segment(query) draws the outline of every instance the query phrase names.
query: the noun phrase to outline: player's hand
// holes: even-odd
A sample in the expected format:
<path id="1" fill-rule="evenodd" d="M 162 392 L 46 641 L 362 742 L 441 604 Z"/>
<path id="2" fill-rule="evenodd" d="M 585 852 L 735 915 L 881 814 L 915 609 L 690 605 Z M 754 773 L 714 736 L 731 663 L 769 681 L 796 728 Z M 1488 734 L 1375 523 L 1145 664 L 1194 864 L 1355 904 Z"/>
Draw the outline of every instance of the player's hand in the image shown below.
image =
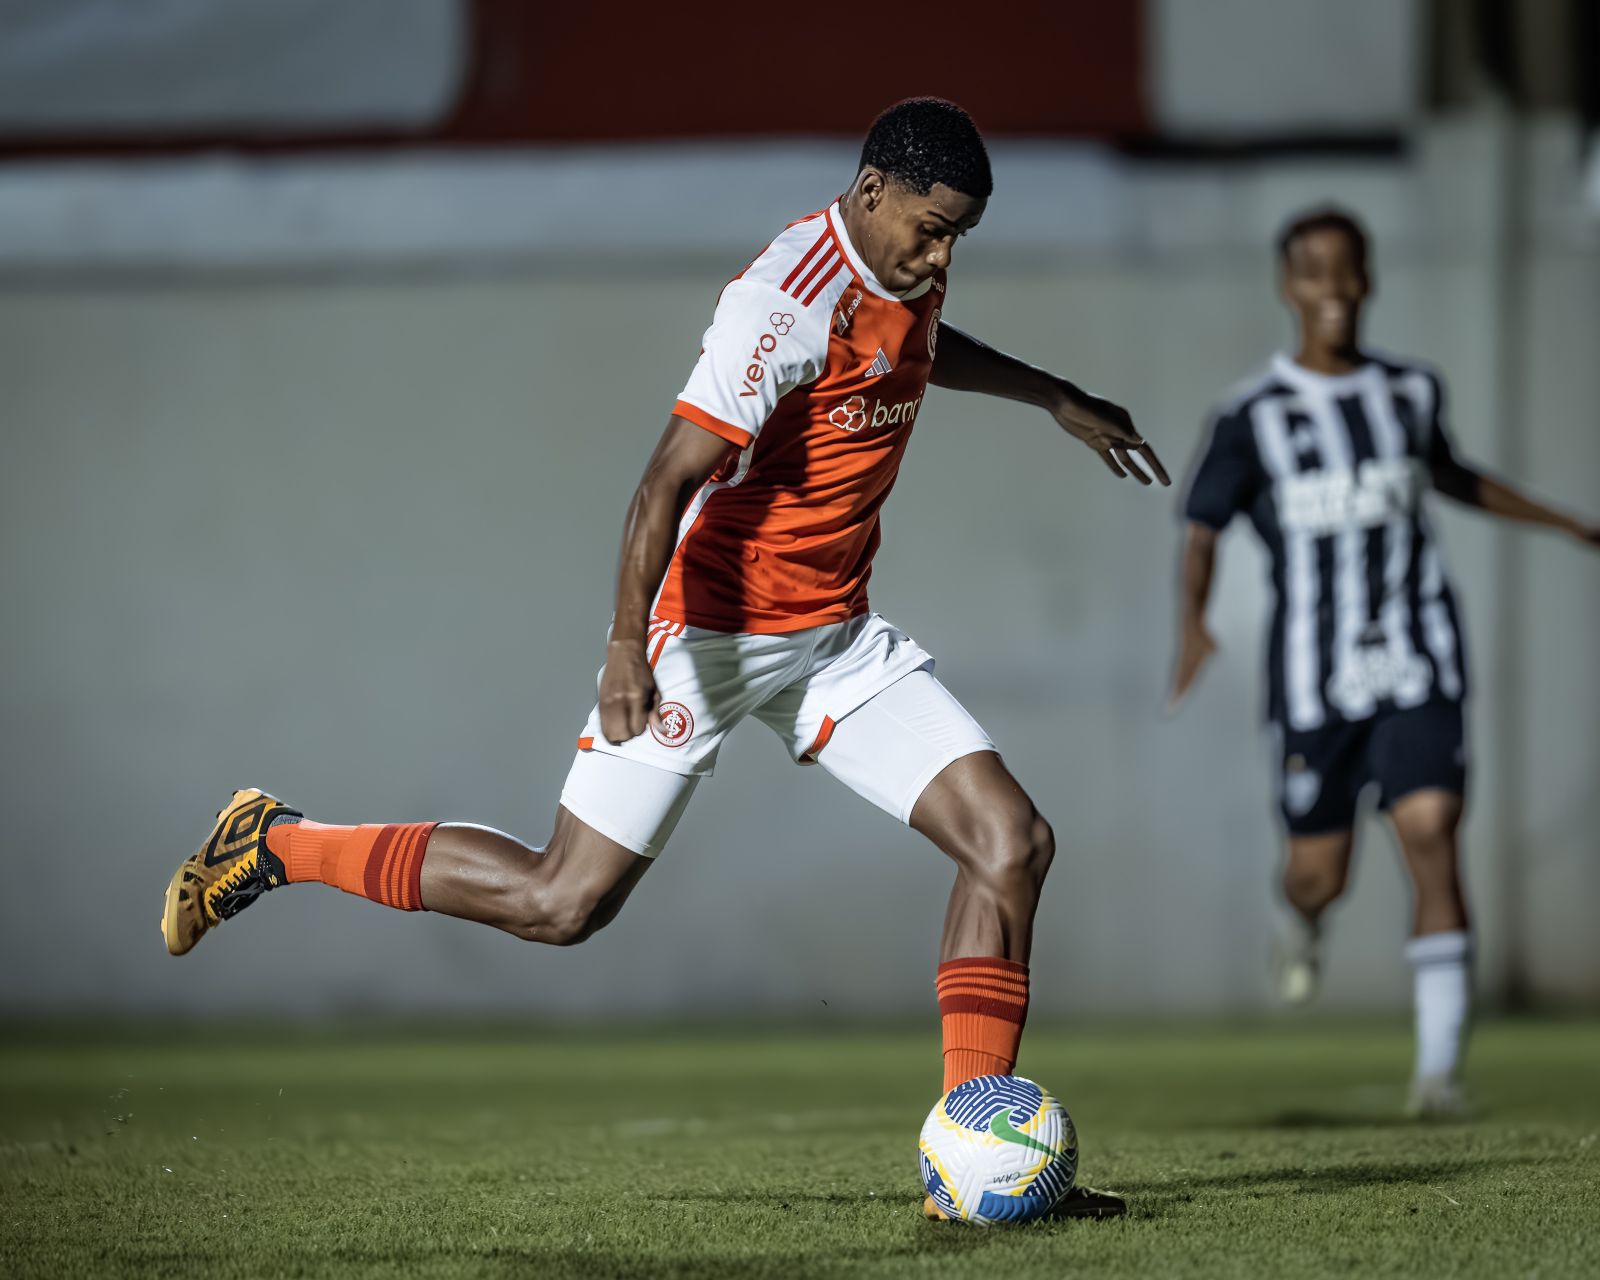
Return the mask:
<path id="1" fill-rule="evenodd" d="M 1171 484 L 1168 473 L 1152 448 L 1137 429 L 1127 411 L 1114 403 L 1074 388 L 1053 411 L 1054 418 L 1070 434 L 1098 453 L 1112 473 L 1119 478 L 1130 475 L 1144 486 L 1152 483 L 1152 476 L 1164 486 Z M 1143 460 L 1145 466 L 1141 468 L 1135 457 Z"/>
<path id="2" fill-rule="evenodd" d="M 1572 530 L 1573 535 L 1581 542 L 1593 547 L 1600 547 L 1600 522 L 1586 522 L 1575 519 Z"/>
<path id="3" fill-rule="evenodd" d="M 609 743 L 619 745 L 640 735 L 652 723 L 659 724 L 658 704 L 661 698 L 641 642 L 633 640 L 613 640 L 608 643 L 606 664 L 600 681 L 599 704 L 602 734 Z"/>
<path id="4" fill-rule="evenodd" d="M 1175 710 L 1193 684 L 1204 664 L 1217 650 L 1216 642 L 1202 623 L 1190 623 L 1183 627 L 1168 705 L 1169 713 Z"/>

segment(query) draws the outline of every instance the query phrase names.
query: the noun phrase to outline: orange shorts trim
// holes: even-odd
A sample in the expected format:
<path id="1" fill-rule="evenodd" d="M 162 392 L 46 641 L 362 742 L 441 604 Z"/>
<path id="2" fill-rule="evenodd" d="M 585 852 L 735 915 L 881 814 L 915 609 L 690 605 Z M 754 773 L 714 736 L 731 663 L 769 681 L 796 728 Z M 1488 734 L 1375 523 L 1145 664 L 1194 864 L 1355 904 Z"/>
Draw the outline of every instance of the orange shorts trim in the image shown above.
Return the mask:
<path id="1" fill-rule="evenodd" d="M 821 727 L 815 739 L 803 754 L 802 759 L 814 761 L 830 740 L 837 723 L 830 716 L 824 716 Z"/>

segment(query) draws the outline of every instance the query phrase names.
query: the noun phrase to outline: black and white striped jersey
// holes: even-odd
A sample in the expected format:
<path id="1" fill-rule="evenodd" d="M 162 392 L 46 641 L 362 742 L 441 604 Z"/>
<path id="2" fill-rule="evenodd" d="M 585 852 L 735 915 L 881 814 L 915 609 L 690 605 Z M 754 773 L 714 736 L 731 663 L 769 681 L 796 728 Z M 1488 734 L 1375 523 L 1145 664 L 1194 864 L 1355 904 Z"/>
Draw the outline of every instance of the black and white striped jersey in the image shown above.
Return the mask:
<path id="1" fill-rule="evenodd" d="M 1465 664 L 1459 613 L 1421 498 L 1432 485 L 1454 491 L 1464 473 L 1454 454 L 1445 422 L 1442 384 L 1436 373 L 1414 364 L 1370 355 L 1357 371 L 1337 377 L 1318 375 L 1279 354 L 1263 374 L 1243 385 L 1218 412 L 1185 500 L 1186 518 L 1221 530 L 1237 512 L 1245 512 L 1270 551 L 1275 602 L 1269 638 L 1268 716 L 1295 732 L 1369 717 L 1382 709 L 1414 707 L 1434 698 L 1456 701 L 1465 695 Z"/>

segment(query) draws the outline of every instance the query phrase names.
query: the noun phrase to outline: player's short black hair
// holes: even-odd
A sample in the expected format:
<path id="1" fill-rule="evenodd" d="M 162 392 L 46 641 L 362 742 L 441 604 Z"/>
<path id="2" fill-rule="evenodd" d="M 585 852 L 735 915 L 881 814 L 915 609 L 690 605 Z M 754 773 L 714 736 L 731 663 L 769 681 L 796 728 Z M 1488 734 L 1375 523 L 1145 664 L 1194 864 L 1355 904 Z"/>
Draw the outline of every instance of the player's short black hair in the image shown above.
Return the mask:
<path id="1" fill-rule="evenodd" d="M 895 103 L 880 114 L 869 129 L 861 154 L 860 168 L 872 167 L 919 194 L 926 194 L 939 182 L 967 196 L 986 198 L 992 193 L 993 185 L 988 155 L 981 135 L 969 114 L 956 103 L 937 97 L 913 97 Z"/>
<path id="2" fill-rule="evenodd" d="M 1292 244 L 1303 236 L 1319 231 L 1336 230 L 1345 233 L 1352 242 L 1363 265 L 1368 261 L 1370 244 L 1368 233 L 1359 218 L 1353 213 L 1338 206 L 1329 204 L 1315 207 L 1296 214 L 1285 223 L 1276 240 L 1277 257 L 1280 263 L 1287 263 Z"/>

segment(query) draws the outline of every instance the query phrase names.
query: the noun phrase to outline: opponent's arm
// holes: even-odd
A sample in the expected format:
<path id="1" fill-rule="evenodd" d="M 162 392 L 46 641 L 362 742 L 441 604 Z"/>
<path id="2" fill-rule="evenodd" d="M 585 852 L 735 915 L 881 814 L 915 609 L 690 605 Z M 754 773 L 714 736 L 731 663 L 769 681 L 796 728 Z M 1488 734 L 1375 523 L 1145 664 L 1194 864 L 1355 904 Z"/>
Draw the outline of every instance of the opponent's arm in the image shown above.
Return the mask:
<path id="1" fill-rule="evenodd" d="M 1452 455 L 1446 464 L 1434 469 L 1435 485 L 1439 492 L 1462 504 L 1499 518 L 1555 529 L 1590 545 L 1600 546 L 1600 525 L 1560 511 L 1527 494 L 1495 476 L 1484 472 L 1467 462 Z"/>
<path id="2" fill-rule="evenodd" d="M 1187 521 L 1179 579 L 1179 632 L 1172 685 L 1168 703 L 1169 710 L 1174 709 L 1186 694 L 1205 662 L 1216 650 L 1217 646 L 1206 625 L 1205 614 L 1213 579 L 1218 531 L 1199 521 Z"/>
<path id="3" fill-rule="evenodd" d="M 1142 484 L 1151 484 L 1151 476 L 1132 459 L 1136 453 L 1163 486 L 1171 483 L 1163 464 L 1136 428 L 1125 408 L 1085 391 L 1066 380 L 999 351 L 941 321 L 930 380 L 934 385 L 1020 401 L 1047 410 L 1063 429 L 1098 453 L 1115 476 L 1131 475 Z"/>
<path id="4" fill-rule="evenodd" d="M 675 552 L 679 523 L 693 495 L 707 481 L 733 446 L 687 419 L 673 415 L 649 461 L 628 508 L 622 536 L 613 625 L 599 691 L 601 727 L 606 740 L 618 745 L 639 735 L 656 716 L 659 694 L 646 656 L 645 639 L 651 608 Z"/>

